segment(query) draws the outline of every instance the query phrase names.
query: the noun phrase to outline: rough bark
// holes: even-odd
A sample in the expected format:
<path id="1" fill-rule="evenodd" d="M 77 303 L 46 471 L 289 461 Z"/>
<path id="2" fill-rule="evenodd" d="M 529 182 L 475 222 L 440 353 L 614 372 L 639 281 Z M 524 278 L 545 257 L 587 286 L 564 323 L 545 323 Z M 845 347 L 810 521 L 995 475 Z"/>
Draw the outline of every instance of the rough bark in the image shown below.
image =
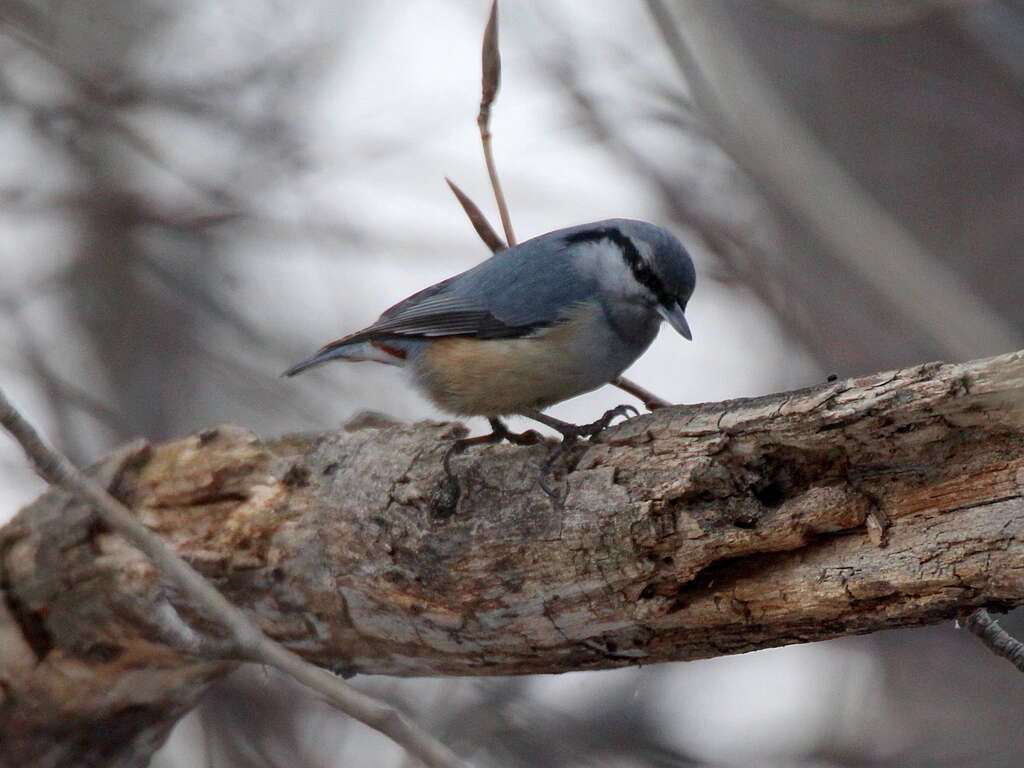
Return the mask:
<path id="1" fill-rule="evenodd" d="M 491 675 L 593 669 L 698 658 L 946 619 L 978 605 L 1000 608 L 1024 604 L 1024 352 L 961 365 L 932 364 L 761 398 L 667 409 L 635 419 L 570 452 L 564 504 L 551 499 L 536 487 L 537 468 L 552 446 L 477 448 L 453 461 L 458 487 L 446 481 L 440 462 L 457 425 L 356 422 L 337 432 L 293 435 L 264 441 L 237 427 L 220 427 L 160 446 L 133 445 L 94 469 L 117 496 L 261 624 L 267 633 L 315 662 L 342 672 L 408 675 Z M 187 658 L 167 642 L 170 605 L 201 629 L 217 629 L 156 578 L 148 562 L 64 493 L 53 490 L 25 509 L 0 532 L 0 759 L 55 764 L 66 760 L 138 765 L 213 679 L 232 666 Z"/>

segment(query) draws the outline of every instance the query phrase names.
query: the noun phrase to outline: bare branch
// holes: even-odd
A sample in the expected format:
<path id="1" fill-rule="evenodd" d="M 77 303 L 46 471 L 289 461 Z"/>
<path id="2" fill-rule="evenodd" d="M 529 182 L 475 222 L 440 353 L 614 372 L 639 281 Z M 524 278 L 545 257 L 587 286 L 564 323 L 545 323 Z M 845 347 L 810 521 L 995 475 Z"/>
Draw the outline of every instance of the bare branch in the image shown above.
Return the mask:
<path id="1" fill-rule="evenodd" d="M 322 695 L 336 708 L 386 735 L 433 768 L 455 768 L 467 766 L 455 754 L 392 707 L 353 688 L 329 673 L 308 663 L 269 638 L 238 608 L 229 601 L 191 566 L 171 551 L 159 537 L 139 522 L 130 510 L 94 481 L 80 472 L 63 456 L 46 446 L 38 434 L 0 391 L 0 422 L 22 447 L 43 480 L 62 487 L 91 505 L 105 522 L 146 554 L 160 572 L 183 590 L 222 625 L 232 636 L 236 654 L 248 660 L 273 666 L 285 672 Z"/>
<path id="2" fill-rule="evenodd" d="M 497 14 L 497 0 L 494 0 L 484 35 L 482 47 L 482 96 L 477 120 L 485 161 L 505 235 L 506 243 L 512 247 L 516 242 L 506 201 L 502 190 L 492 152 L 490 125 L 490 112 L 500 86 L 501 66 L 498 39 Z"/>
<path id="3" fill-rule="evenodd" d="M 630 380 L 624 377 L 619 377 L 612 382 L 613 385 L 638 398 L 648 410 L 653 411 L 659 408 L 669 407 L 673 404 L 661 398 Z"/>
<path id="4" fill-rule="evenodd" d="M 478 206 L 449 178 L 445 177 L 446 182 L 458 200 L 478 235 L 493 253 L 506 249 L 507 245 L 495 231 Z"/>
<path id="5" fill-rule="evenodd" d="M 494 0 L 485 29 L 482 46 L 482 91 L 480 111 L 486 121 L 489 116 L 489 110 L 495 99 L 500 85 L 501 71 L 500 50 L 498 40 L 497 15 L 497 0 Z"/>
<path id="6" fill-rule="evenodd" d="M 963 621 L 964 627 L 979 638 L 993 653 L 1010 661 L 1019 671 L 1024 672 L 1024 644 L 1014 638 L 1000 626 L 987 610 L 982 608 L 971 613 Z"/>

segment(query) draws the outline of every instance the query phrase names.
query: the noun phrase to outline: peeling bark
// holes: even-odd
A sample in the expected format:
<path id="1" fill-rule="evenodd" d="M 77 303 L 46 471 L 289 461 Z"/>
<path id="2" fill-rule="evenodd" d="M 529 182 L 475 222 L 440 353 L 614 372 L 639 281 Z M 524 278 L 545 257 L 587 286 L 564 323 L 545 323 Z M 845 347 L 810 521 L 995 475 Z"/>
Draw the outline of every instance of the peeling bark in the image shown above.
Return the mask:
<path id="1" fill-rule="evenodd" d="M 1004 609 L 1024 602 L 1024 352 L 965 364 L 933 364 L 761 398 L 665 409 L 633 420 L 568 453 L 565 503 L 553 501 L 536 487 L 537 468 L 552 445 L 484 447 L 453 460 L 457 486 L 447 482 L 440 461 L 458 425 L 361 423 L 333 433 L 292 435 L 264 441 L 237 427 L 220 427 L 160 446 L 132 445 L 94 469 L 112 491 L 275 638 L 314 662 L 344 673 L 412 675 L 496 675 L 593 669 L 699 658 L 946 619 L 978 605 Z M 215 635 L 218 628 L 158 579 L 146 560 L 61 491 L 50 491 L 0 530 L 0 737 L 3 763 L 141 765 L 210 682 L 233 665 L 188 658 L 169 642 L 183 622 Z"/>

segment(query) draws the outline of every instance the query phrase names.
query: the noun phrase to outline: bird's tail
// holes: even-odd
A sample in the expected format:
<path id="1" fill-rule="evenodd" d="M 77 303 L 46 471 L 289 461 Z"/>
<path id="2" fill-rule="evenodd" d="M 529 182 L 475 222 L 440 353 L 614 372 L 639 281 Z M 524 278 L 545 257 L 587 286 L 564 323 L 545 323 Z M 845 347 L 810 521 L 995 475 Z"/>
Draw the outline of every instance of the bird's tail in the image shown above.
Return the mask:
<path id="1" fill-rule="evenodd" d="M 321 352 L 313 356 L 294 365 L 286 370 L 281 375 L 285 377 L 291 377 L 303 372 L 308 369 L 329 361 L 343 356 L 339 354 L 337 349 L 330 352 Z"/>
<path id="2" fill-rule="evenodd" d="M 399 366 L 404 365 L 407 352 L 405 345 L 399 342 L 365 341 L 353 343 L 341 343 L 335 342 L 324 347 L 311 357 L 296 364 L 283 372 L 282 376 L 289 377 L 294 376 L 311 368 L 333 360 L 358 361 L 372 361 Z"/>

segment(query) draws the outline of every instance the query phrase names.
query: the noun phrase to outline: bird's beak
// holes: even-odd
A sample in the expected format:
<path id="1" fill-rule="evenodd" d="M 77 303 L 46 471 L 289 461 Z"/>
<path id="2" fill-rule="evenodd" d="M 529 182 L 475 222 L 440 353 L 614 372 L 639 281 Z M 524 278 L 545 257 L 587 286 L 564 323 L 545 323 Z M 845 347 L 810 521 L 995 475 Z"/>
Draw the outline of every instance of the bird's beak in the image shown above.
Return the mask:
<path id="1" fill-rule="evenodd" d="M 684 311 L 677 301 L 673 301 L 670 306 L 659 303 L 657 306 L 657 310 L 664 320 L 668 322 L 678 333 L 688 340 L 692 340 L 692 335 L 687 321 L 684 315 Z"/>

